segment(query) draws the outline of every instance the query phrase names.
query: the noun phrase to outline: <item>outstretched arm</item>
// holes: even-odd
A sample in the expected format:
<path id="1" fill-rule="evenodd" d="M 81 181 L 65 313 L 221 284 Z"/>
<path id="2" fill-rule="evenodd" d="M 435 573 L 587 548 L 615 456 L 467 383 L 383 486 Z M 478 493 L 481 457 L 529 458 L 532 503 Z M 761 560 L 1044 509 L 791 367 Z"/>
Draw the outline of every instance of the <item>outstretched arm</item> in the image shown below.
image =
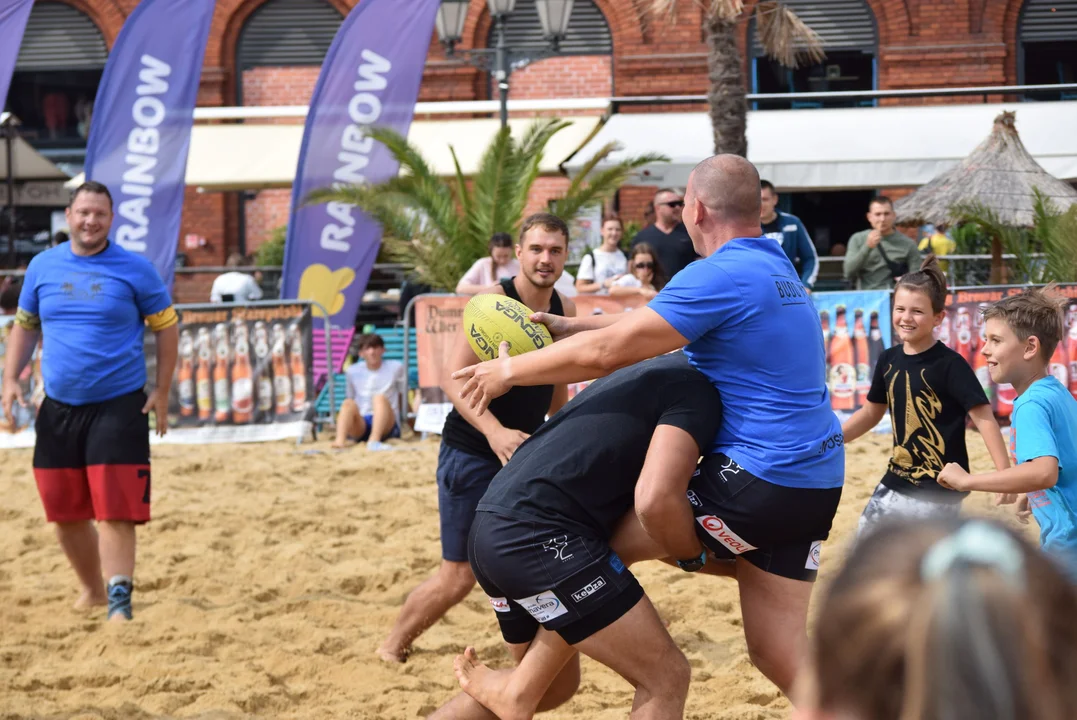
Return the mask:
<path id="1" fill-rule="evenodd" d="M 514 357 L 503 357 L 468 367 L 453 373 L 452 378 L 465 383 L 460 393 L 460 398 L 467 398 L 469 406 L 481 416 L 491 400 L 502 395 L 512 387 L 577 382 L 603 377 L 618 369 L 683 347 L 689 341 L 654 311 L 646 307 L 630 313 L 624 318 L 600 330 L 575 335 L 543 349 Z"/>

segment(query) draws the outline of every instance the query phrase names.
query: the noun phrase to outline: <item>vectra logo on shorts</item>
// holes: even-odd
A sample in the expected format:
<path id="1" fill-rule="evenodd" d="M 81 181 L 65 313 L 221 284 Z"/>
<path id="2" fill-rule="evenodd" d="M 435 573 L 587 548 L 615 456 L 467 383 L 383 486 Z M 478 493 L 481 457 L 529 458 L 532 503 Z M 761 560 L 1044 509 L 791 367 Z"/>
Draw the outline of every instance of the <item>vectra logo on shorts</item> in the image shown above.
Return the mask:
<path id="1" fill-rule="evenodd" d="M 709 534 L 736 555 L 756 549 L 729 529 L 721 519 L 713 515 L 706 515 L 695 518 Z"/>
<path id="2" fill-rule="evenodd" d="M 565 606 L 550 589 L 534 596 L 514 600 L 520 605 L 540 623 L 546 622 L 567 613 Z"/>
<path id="3" fill-rule="evenodd" d="M 805 565 L 805 569 L 812 570 L 818 570 L 820 566 L 821 550 L 822 541 L 814 541 L 811 546 L 807 560 Z"/>
<path id="4" fill-rule="evenodd" d="M 506 598 L 502 597 L 498 598 L 487 596 L 491 605 L 496 612 L 503 613 L 510 612 L 510 607 Z"/>
<path id="5" fill-rule="evenodd" d="M 495 309 L 520 327 L 531 340 L 537 349 L 543 348 L 545 344 L 545 340 L 541 335 L 537 327 L 530 321 L 528 317 L 522 314 L 513 306 L 499 302 L 495 302 Z"/>
<path id="6" fill-rule="evenodd" d="M 606 582 L 602 576 L 598 576 L 577 591 L 572 593 L 571 596 L 574 601 L 579 602 L 594 594 L 606 586 Z"/>

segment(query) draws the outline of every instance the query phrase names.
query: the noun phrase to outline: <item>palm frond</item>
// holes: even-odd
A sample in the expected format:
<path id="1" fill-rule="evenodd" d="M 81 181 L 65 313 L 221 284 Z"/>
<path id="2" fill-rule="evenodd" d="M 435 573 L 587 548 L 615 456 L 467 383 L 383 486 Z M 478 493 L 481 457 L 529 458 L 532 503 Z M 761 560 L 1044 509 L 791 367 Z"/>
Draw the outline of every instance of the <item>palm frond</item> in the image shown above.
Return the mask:
<path id="1" fill-rule="evenodd" d="M 744 9 L 744 0 L 696 0 L 696 4 L 702 7 L 706 15 L 715 16 L 727 21 L 732 21 L 740 17 Z M 678 0 L 650 0 L 649 7 L 651 13 L 667 18 L 671 22 L 676 22 Z"/>
<path id="2" fill-rule="evenodd" d="M 785 67 L 796 69 L 800 66 L 801 60 L 808 60 L 807 65 L 821 62 L 826 57 L 821 38 L 789 8 L 777 2 L 768 1 L 759 3 L 756 7 L 754 13 L 756 21 L 756 36 L 760 46 L 767 55 Z"/>
<path id="3" fill-rule="evenodd" d="M 437 177 L 417 147 L 411 144 L 406 137 L 387 127 L 368 127 L 365 131 L 366 136 L 385 146 L 397 161 L 404 172 L 418 179 L 428 179 Z"/>
<path id="4" fill-rule="evenodd" d="M 565 219 L 573 218 L 584 208 L 612 197 L 614 193 L 631 178 L 639 167 L 658 162 L 668 162 L 668 157 L 658 154 L 646 154 L 629 158 L 596 172 L 593 168 L 610 154 L 614 148 L 607 145 L 586 162 L 577 175 L 563 197 L 553 202 L 554 213 Z M 590 169 L 586 174 L 582 171 Z"/>
<path id="5" fill-rule="evenodd" d="M 471 193 L 468 186 L 460 165 L 459 160 L 454 148 L 450 143 L 449 147 L 450 153 L 453 160 L 456 184 L 456 200 L 460 207 L 462 217 L 466 219 L 470 216 L 472 205 Z"/>
<path id="6" fill-rule="evenodd" d="M 473 197 L 474 203 L 468 221 L 469 231 L 473 237 L 484 238 L 484 244 L 495 232 L 511 232 L 513 223 L 506 219 L 505 205 L 516 189 L 516 179 L 511 172 L 514 144 L 509 128 L 505 127 L 500 129 L 491 144 L 484 153 L 477 173 L 473 182 Z"/>

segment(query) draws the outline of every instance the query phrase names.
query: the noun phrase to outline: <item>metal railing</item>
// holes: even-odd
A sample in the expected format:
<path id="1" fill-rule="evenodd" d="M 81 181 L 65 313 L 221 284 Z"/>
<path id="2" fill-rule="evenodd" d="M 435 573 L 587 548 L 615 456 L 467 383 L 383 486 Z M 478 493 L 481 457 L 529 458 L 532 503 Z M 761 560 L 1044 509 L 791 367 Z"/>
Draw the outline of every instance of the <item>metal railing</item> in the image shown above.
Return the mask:
<path id="1" fill-rule="evenodd" d="M 949 254 L 938 258 L 946 273 L 950 287 L 972 287 L 990 284 L 992 256 L 988 254 Z M 845 256 L 819 256 L 820 266 L 816 285 L 817 289 L 833 290 L 852 289 L 852 285 L 844 276 L 842 266 Z M 1002 258 L 1007 276 L 1012 277 L 1020 274 L 1014 263 L 1018 256 L 1010 253 L 1003 253 Z M 1035 259 L 1044 259 L 1043 253 L 1035 253 L 1028 256 Z"/>

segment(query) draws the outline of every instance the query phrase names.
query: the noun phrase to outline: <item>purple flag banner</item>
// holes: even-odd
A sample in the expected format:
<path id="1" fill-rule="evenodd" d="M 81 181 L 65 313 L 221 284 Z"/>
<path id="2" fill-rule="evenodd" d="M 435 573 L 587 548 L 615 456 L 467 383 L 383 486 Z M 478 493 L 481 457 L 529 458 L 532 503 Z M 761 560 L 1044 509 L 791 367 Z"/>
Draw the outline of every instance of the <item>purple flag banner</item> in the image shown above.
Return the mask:
<path id="1" fill-rule="evenodd" d="M 33 0 L 0 0 L 0 111 L 3 110 L 27 21 L 33 4 Z"/>
<path id="2" fill-rule="evenodd" d="M 115 210 L 112 239 L 126 249 L 143 255 L 153 262 L 167 287 L 172 286 L 184 195 L 186 162 L 205 49 L 216 0 L 141 0 L 124 24 L 107 61 L 95 102 L 85 164 L 85 178 L 106 184 L 114 196 Z"/>
<path id="3" fill-rule="evenodd" d="M 282 297 L 315 300 L 328 310 L 333 327 L 351 327 L 380 245 L 381 227 L 352 205 L 333 203 L 300 207 L 309 192 L 336 184 L 380 183 L 396 175 L 399 165 L 386 148 L 363 135 L 365 126 L 388 127 L 406 136 L 411 122 L 440 0 L 362 0 L 343 22 L 327 54 L 310 103 L 293 190 L 284 261 Z"/>

